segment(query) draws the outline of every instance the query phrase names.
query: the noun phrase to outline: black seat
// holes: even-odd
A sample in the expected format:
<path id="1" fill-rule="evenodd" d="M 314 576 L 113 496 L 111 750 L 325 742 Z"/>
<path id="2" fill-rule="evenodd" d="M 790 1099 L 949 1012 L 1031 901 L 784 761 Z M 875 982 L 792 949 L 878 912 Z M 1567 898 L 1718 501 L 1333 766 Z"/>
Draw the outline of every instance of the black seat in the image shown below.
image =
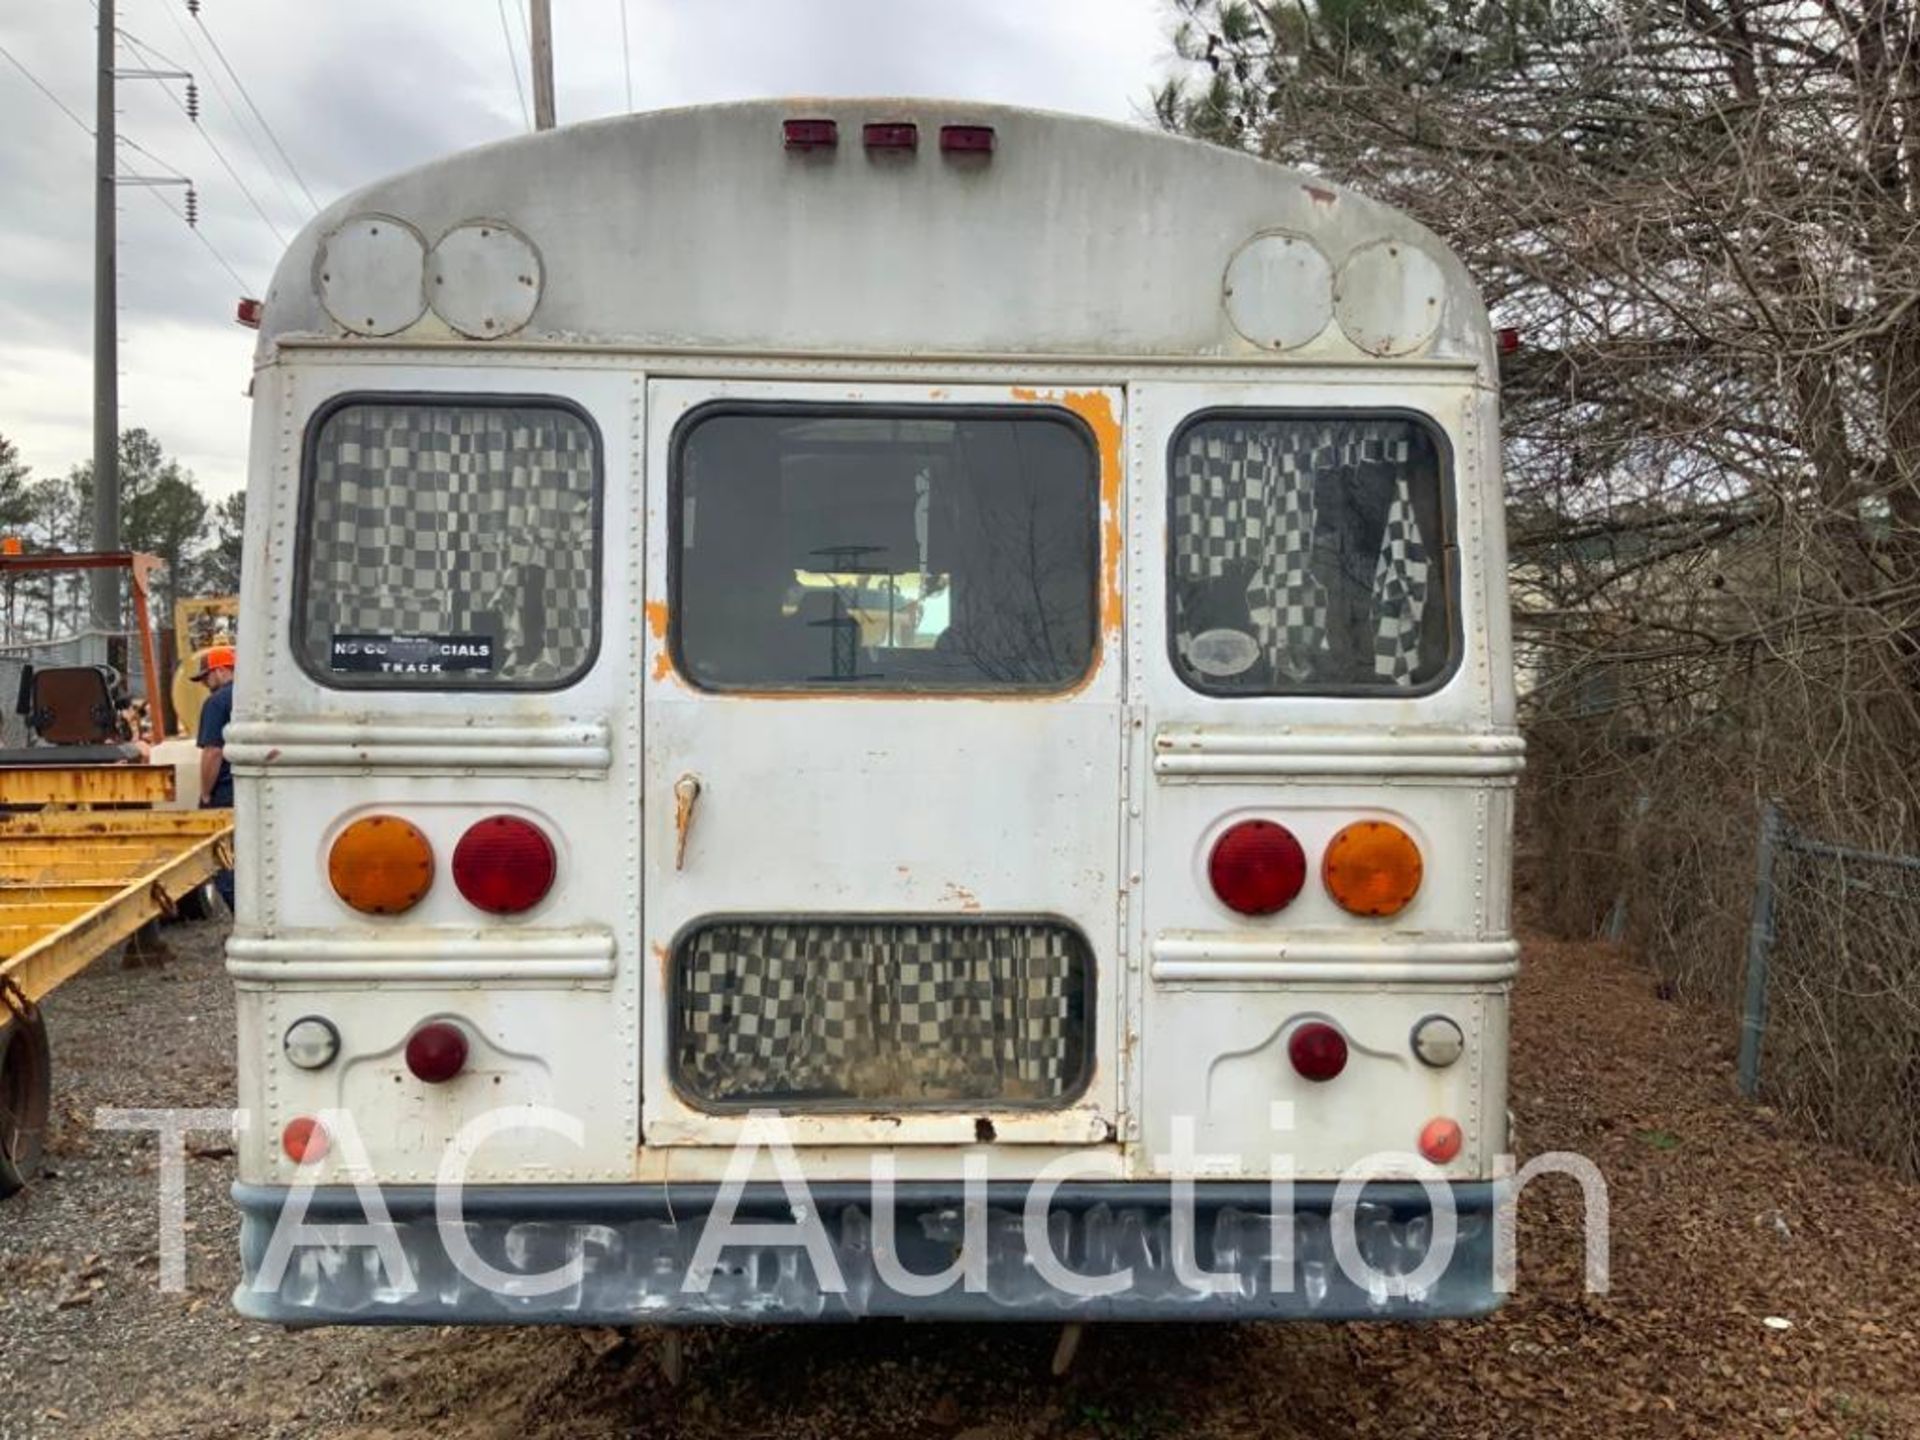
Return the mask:
<path id="1" fill-rule="evenodd" d="M 30 667 L 22 675 L 15 711 L 24 716 L 29 730 L 43 744 L 56 747 L 113 745 L 125 738 L 114 693 L 117 681 L 116 673 L 107 666 Z"/>

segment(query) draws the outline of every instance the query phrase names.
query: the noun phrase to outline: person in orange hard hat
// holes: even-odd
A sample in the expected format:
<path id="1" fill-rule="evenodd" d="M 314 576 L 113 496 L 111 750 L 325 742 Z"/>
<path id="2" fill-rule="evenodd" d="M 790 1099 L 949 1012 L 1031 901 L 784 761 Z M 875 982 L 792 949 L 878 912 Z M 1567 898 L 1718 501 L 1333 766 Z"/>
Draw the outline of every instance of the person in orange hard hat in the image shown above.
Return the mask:
<path id="1" fill-rule="evenodd" d="M 232 716 L 235 652 L 231 646 L 216 646 L 205 651 L 192 678 L 207 685 L 210 693 L 199 716 L 197 743 L 200 751 L 199 802 L 201 808 L 231 808 L 233 803 L 232 770 L 224 755 L 225 732 Z M 231 913 L 234 907 L 234 872 L 229 868 L 216 872 L 215 886 Z"/>

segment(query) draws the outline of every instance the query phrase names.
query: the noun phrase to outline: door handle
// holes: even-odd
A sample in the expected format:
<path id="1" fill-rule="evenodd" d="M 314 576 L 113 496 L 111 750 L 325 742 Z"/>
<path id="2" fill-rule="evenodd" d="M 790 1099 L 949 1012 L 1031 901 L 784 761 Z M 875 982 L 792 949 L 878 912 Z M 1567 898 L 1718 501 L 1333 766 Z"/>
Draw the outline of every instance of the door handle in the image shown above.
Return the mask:
<path id="1" fill-rule="evenodd" d="M 695 808 L 702 791 L 702 783 L 697 775 L 685 773 L 674 783 L 676 844 L 675 849 L 675 871 L 683 870 L 687 843 L 693 821 Z"/>

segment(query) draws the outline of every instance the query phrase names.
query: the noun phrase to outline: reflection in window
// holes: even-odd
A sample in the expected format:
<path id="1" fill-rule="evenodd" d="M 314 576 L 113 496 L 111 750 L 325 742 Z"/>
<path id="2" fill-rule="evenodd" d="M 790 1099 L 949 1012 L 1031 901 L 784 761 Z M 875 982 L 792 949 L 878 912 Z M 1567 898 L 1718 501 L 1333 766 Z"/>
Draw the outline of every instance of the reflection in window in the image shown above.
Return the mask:
<path id="1" fill-rule="evenodd" d="M 695 682 L 714 688 L 1053 689 L 1070 685 L 1091 665 L 1094 642 L 1096 471 L 1090 440 L 1071 420 L 1048 411 L 988 412 L 949 409 L 935 415 L 810 409 L 707 412 L 684 432 L 677 451 L 676 620 L 679 664 Z"/>
<path id="2" fill-rule="evenodd" d="M 1204 691 L 1232 694 L 1307 693 L 1315 690 L 1410 689 L 1439 677 L 1449 661 L 1447 536 L 1443 535 L 1440 458 L 1430 431 L 1410 419 L 1379 417 L 1237 415 L 1207 417 L 1185 427 L 1173 445 L 1171 599 L 1174 655 L 1185 680 Z"/>

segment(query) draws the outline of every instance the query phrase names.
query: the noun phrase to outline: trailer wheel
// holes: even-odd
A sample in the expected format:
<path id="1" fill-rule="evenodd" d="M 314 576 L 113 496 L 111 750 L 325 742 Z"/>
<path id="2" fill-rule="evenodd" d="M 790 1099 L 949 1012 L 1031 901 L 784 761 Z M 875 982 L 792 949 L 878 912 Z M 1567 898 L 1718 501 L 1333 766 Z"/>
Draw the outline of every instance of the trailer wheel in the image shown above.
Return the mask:
<path id="1" fill-rule="evenodd" d="M 0 1199 L 22 1189 L 38 1170 L 49 1113 L 51 1092 L 50 1048 L 44 1021 L 38 1013 L 15 1014 L 0 1027 Z"/>

